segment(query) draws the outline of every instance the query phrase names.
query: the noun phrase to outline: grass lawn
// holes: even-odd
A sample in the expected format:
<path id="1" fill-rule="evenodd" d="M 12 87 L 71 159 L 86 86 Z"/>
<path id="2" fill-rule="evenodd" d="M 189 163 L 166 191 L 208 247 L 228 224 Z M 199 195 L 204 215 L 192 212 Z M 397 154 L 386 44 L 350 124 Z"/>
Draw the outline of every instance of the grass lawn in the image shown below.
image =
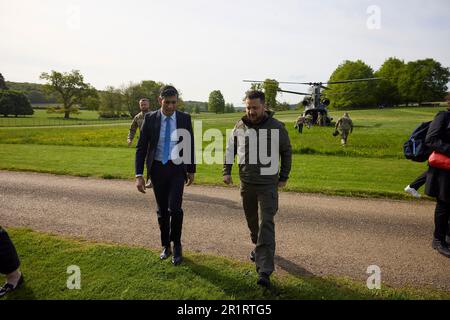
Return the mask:
<path id="1" fill-rule="evenodd" d="M 403 191 L 403 187 L 426 168 L 424 164 L 395 159 L 384 159 L 294 154 L 293 159 L 293 169 L 286 191 L 313 192 L 336 195 L 370 196 L 374 197 L 409 198 Z M 0 169 L 23 171 L 31 171 L 82 176 L 95 176 L 105 178 L 113 178 L 134 179 L 134 148 L 90 147 L 46 145 L 0 144 Z M 199 165 L 195 184 L 225 185 L 222 182 L 222 165 Z M 237 174 L 238 170 L 236 166 L 233 171 L 235 184 L 239 182 Z"/>
<path id="2" fill-rule="evenodd" d="M 349 112 L 355 124 L 354 132 L 349 138 L 349 144 L 345 149 L 340 146 L 339 138 L 332 136 L 333 128 L 329 127 L 315 127 L 309 130 L 305 128 L 302 135 L 298 134 L 294 128 L 294 122 L 299 113 L 298 111 L 290 111 L 277 113 L 276 118 L 284 122 L 289 132 L 294 153 L 378 158 L 403 158 L 402 147 L 412 130 L 421 122 L 431 120 L 437 112 L 444 108 L 411 108 L 407 109 L 362 110 Z M 114 122 L 121 125 L 85 127 L 25 128 L 0 128 L 0 143 L 21 144 L 41 144 L 104 147 L 125 147 L 129 127 L 130 121 L 124 123 Z M 227 129 L 231 129 L 243 113 L 217 115 L 213 114 L 205 114 L 193 115 L 193 121 L 201 121 L 203 131 L 212 128 L 218 129 L 224 134 Z M 342 112 L 332 112 L 331 116 L 337 119 Z M 202 146 L 206 146 L 209 142 L 204 142 Z"/>
<path id="3" fill-rule="evenodd" d="M 437 112 L 444 108 L 404 108 L 402 109 L 387 109 L 361 110 L 349 111 L 356 128 L 350 137 L 348 146 L 344 148 L 340 146 L 339 138 L 332 136 L 333 127 L 314 127 L 309 130 L 305 128 L 303 134 L 299 135 L 292 126 L 299 111 L 278 112 L 275 116 L 285 123 L 290 135 L 294 155 L 292 172 L 287 191 L 318 192 L 329 194 L 375 196 L 405 198 L 403 188 L 427 168 L 425 163 L 416 163 L 403 159 L 402 146 L 414 128 L 421 122 L 431 120 Z M 42 128 L 0 128 L 0 169 L 26 170 L 86 176 L 91 175 L 109 178 L 133 178 L 134 148 L 126 148 L 126 140 L 128 129 L 127 122 L 115 125 Z M 200 120 L 203 131 L 214 128 L 223 133 L 234 126 L 235 122 L 241 117 L 242 113 L 216 115 L 212 114 L 203 114 L 193 115 L 194 124 Z M 200 164 L 198 168 L 197 183 L 212 184 L 220 184 L 221 166 Z M 343 112 L 330 112 L 335 121 Z M 211 142 L 203 141 L 203 148 Z"/>
<path id="4" fill-rule="evenodd" d="M 144 248 L 95 243 L 81 240 L 68 239 L 24 229 L 7 229 L 14 242 L 21 259 L 21 268 L 25 277 L 25 282 L 22 288 L 8 296 L 7 299 L 450 299 L 450 294 L 442 292 L 416 289 L 395 289 L 384 287 L 380 290 L 368 290 L 365 284 L 344 278 L 326 277 L 310 277 L 306 278 L 295 275 L 277 273 L 272 278 L 274 285 L 272 291 L 266 291 L 256 285 L 256 273 L 252 264 L 240 262 L 226 258 L 187 252 L 185 256 L 185 263 L 174 268 L 168 260 L 160 262 L 158 253 Z M 81 275 L 81 290 L 69 290 L 66 285 L 68 277 L 67 268 L 72 265 L 80 266 Z"/>

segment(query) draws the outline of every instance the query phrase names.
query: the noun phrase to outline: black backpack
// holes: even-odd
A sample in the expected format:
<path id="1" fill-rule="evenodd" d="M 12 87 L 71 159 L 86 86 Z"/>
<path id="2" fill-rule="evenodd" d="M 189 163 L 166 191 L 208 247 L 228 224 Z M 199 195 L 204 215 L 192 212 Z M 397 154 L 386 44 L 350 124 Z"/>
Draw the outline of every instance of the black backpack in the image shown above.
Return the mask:
<path id="1" fill-rule="evenodd" d="M 404 143 L 403 150 L 405 157 L 413 161 L 419 162 L 423 162 L 427 161 L 432 152 L 425 144 L 425 139 L 429 128 L 431 123 L 431 121 L 427 122 L 422 122 L 412 133 L 408 140 Z"/>

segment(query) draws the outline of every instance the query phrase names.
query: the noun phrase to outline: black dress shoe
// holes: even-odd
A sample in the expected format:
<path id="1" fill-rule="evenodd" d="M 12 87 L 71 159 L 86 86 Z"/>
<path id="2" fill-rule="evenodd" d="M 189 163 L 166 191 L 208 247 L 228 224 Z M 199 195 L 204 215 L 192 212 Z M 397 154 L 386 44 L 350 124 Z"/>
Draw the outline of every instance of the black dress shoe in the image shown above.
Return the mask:
<path id="1" fill-rule="evenodd" d="M 170 246 L 165 246 L 167 247 L 163 247 L 163 249 L 160 255 L 160 259 L 163 260 L 167 259 L 167 258 L 172 254 Z"/>
<path id="2" fill-rule="evenodd" d="M 448 235 L 447 234 L 446 239 L 447 246 L 450 246 L 450 235 Z"/>
<path id="3" fill-rule="evenodd" d="M 250 252 L 249 259 L 253 262 L 255 262 L 255 258 L 256 260 L 255 255 L 255 251 L 254 250 Z"/>
<path id="4" fill-rule="evenodd" d="M 257 284 L 261 286 L 266 288 L 270 288 L 270 276 L 265 273 L 260 273 L 258 279 Z"/>
<path id="5" fill-rule="evenodd" d="M 432 248 L 436 250 L 441 254 L 448 258 L 450 258 L 450 251 L 446 243 L 442 241 L 435 239 L 434 239 L 432 243 Z"/>
<path id="6" fill-rule="evenodd" d="M 181 245 L 177 246 L 174 246 L 174 253 L 172 258 L 172 262 L 174 266 L 181 264 L 182 260 L 183 260 L 182 255 L 182 249 Z"/>
<path id="7" fill-rule="evenodd" d="M 8 294 L 14 291 L 20 287 L 24 281 L 24 278 L 22 273 L 21 275 L 16 286 L 13 285 L 9 283 L 7 283 L 2 287 L 0 289 L 0 298 L 2 298 Z"/>

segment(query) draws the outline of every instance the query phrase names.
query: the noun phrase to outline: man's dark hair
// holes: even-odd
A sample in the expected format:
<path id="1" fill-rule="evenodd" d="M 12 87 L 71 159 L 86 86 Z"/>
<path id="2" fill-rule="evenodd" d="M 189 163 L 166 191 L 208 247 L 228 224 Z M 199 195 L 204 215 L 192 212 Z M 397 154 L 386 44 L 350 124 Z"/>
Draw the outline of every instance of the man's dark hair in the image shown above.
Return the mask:
<path id="1" fill-rule="evenodd" d="M 169 85 L 165 85 L 160 88 L 160 97 L 163 98 L 167 97 L 176 96 L 178 99 L 178 93 L 177 89 L 173 86 Z"/>
<path id="2" fill-rule="evenodd" d="M 261 99 L 259 100 L 263 103 L 265 103 L 265 95 L 262 91 L 256 90 L 249 90 L 251 91 L 247 91 L 245 96 L 244 100 L 248 99 L 252 100 L 253 99 Z"/>

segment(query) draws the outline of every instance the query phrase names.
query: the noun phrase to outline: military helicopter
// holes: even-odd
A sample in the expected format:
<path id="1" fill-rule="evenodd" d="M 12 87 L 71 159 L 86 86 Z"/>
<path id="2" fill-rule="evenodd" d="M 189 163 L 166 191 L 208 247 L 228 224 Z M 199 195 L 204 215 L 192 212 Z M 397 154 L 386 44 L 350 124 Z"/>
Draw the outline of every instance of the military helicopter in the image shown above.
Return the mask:
<path id="1" fill-rule="evenodd" d="M 330 88 L 324 85 L 329 85 L 347 83 L 369 81 L 379 80 L 383 78 L 365 78 L 361 79 L 354 79 L 337 81 L 321 82 L 278 82 L 278 84 L 287 84 L 306 85 L 310 86 L 309 93 L 285 90 L 278 88 L 277 91 L 287 93 L 306 96 L 305 97 L 302 102 L 304 109 L 303 116 L 312 115 L 312 123 L 317 124 L 320 114 L 322 121 L 318 125 L 325 126 L 330 126 L 333 119 L 329 117 L 327 107 L 330 103 L 330 99 L 326 98 L 321 99 L 322 93 L 322 89 L 326 90 Z M 244 82 L 257 83 L 264 83 L 264 81 L 256 80 L 243 80 Z M 326 95 L 329 95 L 345 94 L 343 92 L 341 93 L 330 93 Z"/>

